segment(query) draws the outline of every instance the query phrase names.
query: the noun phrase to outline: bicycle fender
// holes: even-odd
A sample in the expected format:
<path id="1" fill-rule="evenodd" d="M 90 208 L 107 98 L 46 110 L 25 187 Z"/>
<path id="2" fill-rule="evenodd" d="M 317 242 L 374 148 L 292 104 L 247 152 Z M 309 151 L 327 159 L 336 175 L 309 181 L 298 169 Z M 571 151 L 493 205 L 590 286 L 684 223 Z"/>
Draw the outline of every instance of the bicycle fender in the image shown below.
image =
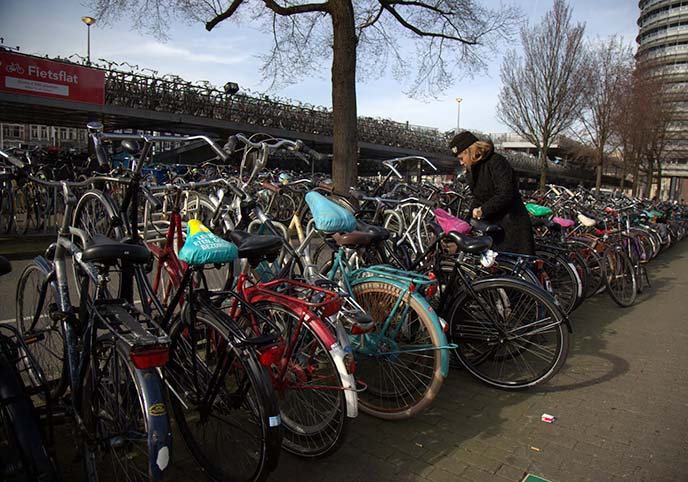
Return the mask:
<path id="1" fill-rule="evenodd" d="M 50 263 L 44 256 L 40 255 L 38 256 L 37 256 L 32 260 L 34 264 L 42 270 L 46 276 L 50 273 L 52 269 Z"/>
<path id="2" fill-rule="evenodd" d="M 436 311 L 432 308 L 424 297 L 416 292 L 410 293 L 410 295 L 419 302 L 420 306 L 428 313 L 431 319 L 433 326 L 439 337 L 440 346 L 446 347 L 449 343 L 439 320 L 439 316 Z M 352 282 L 352 287 L 364 282 L 377 282 L 389 284 L 398 288 L 403 292 L 408 289 L 408 282 L 402 281 L 396 281 L 392 279 L 373 276 L 362 278 L 357 279 Z M 449 349 L 441 349 L 441 372 L 443 377 L 446 378 L 449 372 Z"/>
<path id="3" fill-rule="evenodd" d="M 329 352 L 333 359 L 341 380 L 346 402 L 346 413 L 348 418 L 355 418 L 358 414 L 358 400 L 356 390 L 356 384 L 354 375 L 348 373 L 344 362 L 345 351 L 342 348 L 338 341 L 331 346 Z"/>
<path id="4" fill-rule="evenodd" d="M 148 369 L 135 369 L 135 374 L 141 391 L 140 395 L 142 399 L 144 406 L 148 431 L 148 444 L 150 449 L 149 460 L 149 475 L 153 481 L 164 480 L 171 461 L 172 437 L 169 414 L 166 399 L 164 385 L 157 369 L 150 368 Z"/>

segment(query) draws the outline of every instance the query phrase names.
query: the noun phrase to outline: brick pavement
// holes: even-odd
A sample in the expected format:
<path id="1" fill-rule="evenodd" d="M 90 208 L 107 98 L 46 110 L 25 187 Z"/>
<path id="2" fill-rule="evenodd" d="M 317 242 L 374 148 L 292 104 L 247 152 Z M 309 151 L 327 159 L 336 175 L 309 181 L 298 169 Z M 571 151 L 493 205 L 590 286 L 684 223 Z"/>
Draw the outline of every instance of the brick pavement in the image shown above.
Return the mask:
<path id="1" fill-rule="evenodd" d="M 515 393 L 496 390 L 478 383 L 460 370 L 454 368 L 433 405 L 416 419 L 400 422 L 385 422 L 363 415 L 351 421 L 348 439 L 336 455 L 320 461 L 304 461 L 284 454 L 280 464 L 269 480 L 275 482 L 358 482 L 410 481 L 427 482 L 518 482 L 528 472 L 557 482 L 598 481 L 688 482 L 688 294 L 688 240 L 660 256 L 649 266 L 653 285 L 631 309 L 618 308 L 605 293 L 585 302 L 572 317 L 574 329 L 570 354 L 564 369 L 543 389 Z M 192 468 L 181 439 L 175 447 L 176 474 L 172 481 L 206 481 L 197 469 Z M 79 463 L 70 463 L 67 455 L 60 460 L 66 471 L 65 480 L 77 480 L 80 475 Z M 551 425 L 539 421 L 545 411 L 559 418 Z"/>
<path id="2" fill-rule="evenodd" d="M 574 327 L 570 356 L 563 370 L 543 389 L 514 393 L 500 391 L 481 385 L 458 369 L 452 370 L 437 399 L 427 411 L 415 419 L 396 423 L 384 422 L 364 415 L 353 421 L 347 442 L 337 454 L 327 460 L 308 462 L 285 456 L 271 479 L 276 482 L 357 481 L 505 482 L 521 480 L 526 472 L 559 482 L 596 481 L 688 482 L 688 294 L 688 241 L 659 256 L 649 267 L 653 285 L 631 309 L 618 308 L 605 293 L 587 301 L 571 316 Z M 546 424 L 539 419 L 546 412 L 559 417 L 555 424 Z"/>

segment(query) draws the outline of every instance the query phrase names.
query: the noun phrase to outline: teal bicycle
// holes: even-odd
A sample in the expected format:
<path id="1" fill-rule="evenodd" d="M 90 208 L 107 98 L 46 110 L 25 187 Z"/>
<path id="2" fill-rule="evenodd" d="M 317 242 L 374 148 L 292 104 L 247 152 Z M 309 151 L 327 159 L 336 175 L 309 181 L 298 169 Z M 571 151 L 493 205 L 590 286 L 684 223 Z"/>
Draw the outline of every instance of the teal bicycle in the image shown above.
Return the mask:
<path id="1" fill-rule="evenodd" d="M 362 389 L 359 393 L 359 405 L 364 412 L 381 418 L 394 420 L 411 417 L 425 409 L 436 397 L 449 369 L 449 350 L 457 346 L 448 342 L 445 333 L 446 324 L 426 300 L 437 288 L 437 283 L 432 277 L 400 270 L 387 266 L 358 267 L 354 265 L 358 249 L 389 235 L 385 229 L 365 226 L 365 231 L 356 231 L 356 221 L 349 212 L 313 191 L 305 197 L 313 215 L 313 230 L 308 233 L 307 240 L 316 232 L 324 236 L 326 242 L 332 249 L 331 258 L 320 268 L 320 272 L 352 296 L 374 321 L 374 328 L 361 333 L 354 327 L 348 332 L 356 364 L 356 378 Z"/>

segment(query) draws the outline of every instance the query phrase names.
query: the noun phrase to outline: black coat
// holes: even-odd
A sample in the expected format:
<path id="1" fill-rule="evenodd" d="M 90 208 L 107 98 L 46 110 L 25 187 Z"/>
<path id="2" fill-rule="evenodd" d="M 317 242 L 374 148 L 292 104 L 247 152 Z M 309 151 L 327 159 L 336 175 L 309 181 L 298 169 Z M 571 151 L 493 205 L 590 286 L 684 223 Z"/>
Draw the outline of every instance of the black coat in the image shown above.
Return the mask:
<path id="1" fill-rule="evenodd" d="M 534 241 L 529 216 L 518 190 L 516 177 L 508 161 L 501 155 L 491 151 L 488 155 L 468 170 L 466 177 L 474 198 L 470 209 L 481 207 L 484 221 L 502 226 L 504 233 L 503 237 L 495 239 L 494 248 L 500 251 L 527 254 L 534 254 Z"/>

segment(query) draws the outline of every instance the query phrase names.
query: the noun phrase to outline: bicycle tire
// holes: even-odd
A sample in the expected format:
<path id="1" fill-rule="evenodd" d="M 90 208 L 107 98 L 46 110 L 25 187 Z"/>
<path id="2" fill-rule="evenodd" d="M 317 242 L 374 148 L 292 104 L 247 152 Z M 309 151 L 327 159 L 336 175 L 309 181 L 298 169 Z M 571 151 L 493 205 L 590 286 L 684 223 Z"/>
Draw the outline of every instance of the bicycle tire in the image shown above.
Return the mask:
<path id="1" fill-rule="evenodd" d="M 46 284 L 46 273 L 38 266 L 32 263 L 24 268 L 17 284 L 16 301 L 16 316 L 15 320 L 17 329 L 22 336 L 33 335 L 38 335 L 42 338 L 28 345 L 29 350 L 42 371 L 48 386 L 50 397 L 54 399 L 63 394 L 68 384 L 67 373 L 67 368 L 64 357 L 65 353 L 65 341 L 59 322 L 52 320 L 50 314 L 51 304 L 55 303 L 55 294 L 51 286 Z M 35 386 L 39 383 L 37 376 L 31 368 L 27 367 L 28 380 Z M 35 329 L 29 333 L 30 325 L 37 313 L 40 313 Z"/>
<path id="2" fill-rule="evenodd" d="M 14 221 L 14 204 L 13 199 L 14 199 L 11 181 L 3 181 L 0 190 L 0 234 L 9 234 L 12 228 Z"/>
<path id="3" fill-rule="evenodd" d="M 565 363 L 569 348 L 569 333 L 564 323 L 563 314 L 550 295 L 540 288 L 518 279 L 501 277 L 474 281 L 469 289 L 462 290 L 449 307 L 445 318 L 450 326 L 451 340 L 457 344 L 455 352 L 464 368 L 474 377 L 486 384 L 503 389 L 523 389 L 543 384 L 552 378 Z M 542 326 L 535 325 L 531 320 L 512 320 L 514 313 L 538 320 L 553 320 Z M 504 330 L 510 329 L 512 339 L 501 335 L 497 323 L 501 324 Z M 543 340 L 543 348 L 539 354 L 534 352 L 537 340 Z M 533 369 L 533 357 L 543 360 L 539 369 Z M 517 369 L 522 365 L 531 373 L 520 375 Z M 525 304 L 525 311 L 522 304 L 524 300 L 531 300 L 533 304 Z M 522 332 L 524 327 L 533 327 L 530 332 Z M 544 358 L 551 351 L 551 356 Z"/>
<path id="4" fill-rule="evenodd" d="M 91 238 L 98 233 L 114 240 L 121 240 L 125 233 L 115 207 L 111 199 L 101 191 L 91 190 L 83 194 L 80 198 L 74 211 L 71 226 L 81 229 Z M 84 276 L 77 262 L 72 260 L 72 272 L 75 282 L 77 295 L 81 297 L 81 288 Z M 119 274 L 113 271 L 110 275 L 110 286 L 119 286 Z M 72 236 L 72 242 L 80 249 L 84 249 L 82 241 L 78 236 Z"/>
<path id="5" fill-rule="evenodd" d="M 604 259 L 607 291 L 615 303 L 622 307 L 629 307 L 633 305 L 637 296 L 637 281 L 634 268 L 631 261 L 620 246 L 611 246 L 604 252 Z"/>
<path id="6" fill-rule="evenodd" d="M 277 465 L 281 448 L 282 433 L 277 399 L 267 375 L 257 359 L 255 352 L 248 347 L 238 348 L 232 342 L 227 327 L 201 311 L 196 314 L 194 326 L 184 323 L 179 316 L 169 331 L 171 340 L 170 359 L 165 369 L 166 377 L 171 384 L 174 394 L 171 398 L 171 405 L 181 434 L 191 453 L 209 478 L 214 481 L 243 482 L 263 481 Z M 206 359 L 217 356 L 218 347 L 231 350 L 235 360 L 226 370 L 222 402 L 231 402 L 233 397 L 242 405 L 221 407 L 227 412 L 232 409 L 236 419 L 233 431 L 226 435 L 220 447 L 214 438 L 205 444 L 194 432 L 196 428 L 203 430 L 209 425 L 207 416 L 200 414 L 208 407 L 200 407 L 198 400 L 202 398 L 197 394 L 199 381 L 207 381 L 207 374 L 213 372 L 202 357 L 204 350 Z M 204 373 L 185 373 L 191 368 L 191 351 L 195 361 L 203 361 Z M 202 343 L 192 347 L 189 340 L 197 335 L 200 330 L 203 334 Z M 237 394 L 226 393 L 231 381 L 237 388 Z M 249 468 L 237 469 L 238 459 L 242 459 Z M 247 392 L 242 394 L 242 383 L 248 383 Z M 221 423 L 215 423 L 212 428 L 223 427 Z M 240 437 L 249 435 L 249 442 Z M 235 369 L 229 374 L 230 367 Z M 177 397 L 184 397 L 183 402 Z"/>
<path id="7" fill-rule="evenodd" d="M 21 236 L 25 235 L 27 233 L 29 225 L 30 211 L 29 200 L 25 188 L 23 187 L 14 191 L 14 198 L 13 202 L 14 210 L 14 221 L 13 223 L 17 234 Z"/>
<path id="8" fill-rule="evenodd" d="M 399 300 L 402 294 L 401 289 L 393 284 L 380 281 L 364 281 L 352 287 L 352 294 L 356 300 L 373 319 L 376 325 L 372 332 L 364 335 L 349 335 L 356 363 L 356 377 L 368 387 L 359 394 L 360 408 L 366 413 L 382 419 L 397 420 L 410 418 L 424 410 L 436 397 L 443 383 L 440 338 L 427 311 L 418 300 L 416 293 Z M 397 301 L 400 301 L 395 319 L 391 321 L 392 327 L 399 329 L 394 338 L 381 333 L 382 324 L 389 316 L 391 310 Z M 410 321 L 401 319 L 399 315 L 408 308 L 416 316 Z M 399 346 L 422 347 L 417 351 L 396 351 L 391 347 Z M 370 351 L 367 344 L 373 341 L 378 342 L 376 347 Z M 385 350 L 392 354 L 385 356 Z"/>
<path id="9" fill-rule="evenodd" d="M 582 286 L 578 275 L 567 259 L 554 253 L 544 250 L 537 249 L 535 254 L 544 261 L 544 269 L 548 276 L 550 281 L 553 295 L 559 304 L 561 308 L 566 314 L 570 314 L 579 304 L 579 298 L 582 298 Z"/>
<path id="10" fill-rule="evenodd" d="M 278 372 L 283 364 L 288 367 L 284 379 L 272 378 L 278 396 L 283 428 L 283 449 L 295 455 L 306 458 L 314 459 L 326 457 L 337 451 L 345 439 L 348 431 L 348 421 L 346 403 L 342 380 L 334 360 L 329 352 L 329 348 L 308 324 L 304 323 L 301 327 L 296 345 L 288 360 L 282 358 L 268 368 Z M 268 318 L 282 331 L 281 336 L 289 339 L 293 329 L 300 321 L 300 316 L 288 306 L 272 302 L 252 303 L 252 308 Z"/>
<path id="11" fill-rule="evenodd" d="M 43 482 L 58 482 L 58 471 L 47 447 L 46 441 L 33 405 L 30 396 L 26 394 L 24 386 L 14 364 L 7 358 L 0 346 L 0 447 L 7 445 L 10 449 L 13 456 L 12 460 L 0 460 L 4 468 L 10 469 L 9 464 L 13 472 L 21 469 L 27 480 Z M 0 470 L 1 477 L 5 470 Z"/>

